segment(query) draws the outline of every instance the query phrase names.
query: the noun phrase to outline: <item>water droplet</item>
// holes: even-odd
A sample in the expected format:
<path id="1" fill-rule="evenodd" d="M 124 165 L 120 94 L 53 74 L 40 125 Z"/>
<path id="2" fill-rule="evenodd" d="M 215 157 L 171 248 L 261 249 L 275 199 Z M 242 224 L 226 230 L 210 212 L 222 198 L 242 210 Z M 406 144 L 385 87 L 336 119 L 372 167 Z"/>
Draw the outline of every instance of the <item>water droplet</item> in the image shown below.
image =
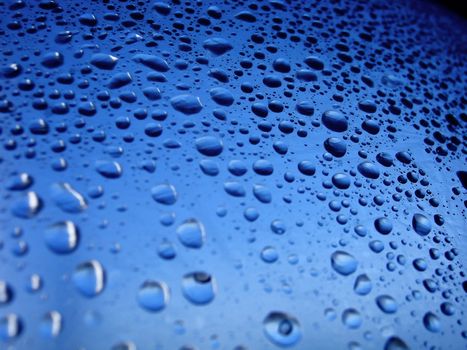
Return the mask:
<path id="1" fill-rule="evenodd" d="M 95 165 L 96 171 L 104 177 L 106 178 L 113 179 L 119 178 L 122 174 L 122 168 L 120 164 L 118 162 L 114 161 L 97 161 Z"/>
<path id="2" fill-rule="evenodd" d="M 159 184 L 161 185 L 154 186 L 151 190 L 151 194 L 153 199 L 158 203 L 166 205 L 172 205 L 176 203 L 178 195 L 174 186 L 169 184 Z"/>
<path id="3" fill-rule="evenodd" d="M 109 54 L 97 53 L 92 56 L 90 62 L 91 64 L 100 69 L 107 70 L 113 70 L 118 62 L 118 58 Z"/>
<path id="4" fill-rule="evenodd" d="M 52 197 L 55 203 L 59 208 L 65 212 L 70 213 L 79 213 L 83 211 L 87 208 L 87 203 L 82 195 L 67 183 L 57 183 L 52 186 Z"/>
<path id="5" fill-rule="evenodd" d="M 215 38 L 211 38 L 204 41 L 203 46 L 206 50 L 210 51 L 213 55 L 220 56 L 233 49 L 233 46 L 225 39 L 217 37 L 213 37 Z"/>
<path id="6" fill-rule="evenodd" d="M 283 312 L 274 311 L 269 313 L 263 321 L 263 325 L 264 331 L 268 339 L 273 343 L 278 346 L 284 347 L 288 347 L 296 345 L 300 340 L 302 336 L 302 333 L 300 325 L 297 319 L 290 315 Z"/>
<path id="7" fill-rule="evenodd" d="M 112 346 L 111 350 L 137 350 L 137 349 L 136 345 L 132 342 L 124 341 L 126 342 L 120 342 Z"/>
<path id="8" fill-rule="evenodd" d="M 160 282 L 152 280 L 146 280 L 141 286 L 138 293 L 138 302 L 141 307 L 149 311 L 155 312 L 160 311 L 165 308 L 168 302 L 169 298 L 169 290 L 167 286 L 164 282 Z"/>
<path id="9" fill-rule="evenodd" d="M 371 162 L 366 161 L 361 163 L 358 166 L 358 171 L 365 177 L 371 179 L 376 179 L 379 177 L 380 173 L 378 168 L 375 164 Z"/>
<path id="10" fill-rule="evenodd" d="M 217 287 L 214 278 L 209 274 L 205 272 L 192 272 L 184 275 L 182 282 L 182 291 L 187 300 L 196 305 L 204 305 L 210 303 L 214 299 L 216 292 Z"/>
<path id="11" fill-rule="evenodd" d="M 217 139 L 216 137 L 208 136 L 203 136 L 205 137 L 198 138 L 196 141 L 196 147 L 198 151 L 199 152 L 204 155 L 214 157 L 212 156 L 217 156 L 222 153 L 223 148 L 223 144 L 221 140 Z"/>
<path id="12" fill-rule="evenodd" d="M 29 174 L 25 173 L 20 173 L 20 174 L 13 176 L 8 179 L 6 184 L 6 188 L 13 191 L 20 191 L 24 190 L 28 188 L 32 185 L 33 181 L 33 179 Z"/>
<path id="13" fill-rule="evenodd" d="M 370 293 L 372 289 L 372 285 L 371 281 L 367 275 L 366 274 L 362 274 L 358 276 L 357 277 L 354 284 L 354 290 L 356 294 L 364 296 Z"/>
<path id="14" fill-rule="evenodd" d="M 347 174 L 341 173 L 336 173 L 332 178 L 332 183 L 339 189 L 347 189 L 349 188 L 351 183 L 350 178 Z"/>
<path id="15" fill-rule="evenodd" d="M 390 337 L 386 342 L 384 348 L 384 350 L 409 350 L 409 348 L 405 342 L 403 340 L 396 336 L 392 336 L 394 337 Z"/>
<path id="16" fill-rule="evenodd" d="M 423 215 L 418 213 L 413 215 L 412 222 L 413 229 L 421 236 L 425 236 L 429 234 L 431 230 L 431 225 L 430 221 Z"/>
<path id="17" fill-rule="evenodd" d="M 338 138 L 334 137 L 332 137 L 327 139 L 324 143 L 324 146 L 327 152 L 328 152 L 334 156 L 339 158 L 343 157 L 346 153 L 347 152 L 347 148 L 346 143 L 342 140 Z"/>
<path id="18" fill-rule="evenodd" d="M 224 106 L 230 106 L 233 104 L 234 100 L 233 95 L 228 90 L 224 88 L 218 87 L 219 88 L 214 88 L 210 90 L 210 95 L 213 100 L 214 101 L 218 104 Z"/>
<path id="19" fill-rule="evenodd" d="M 357 268 L 358 264 L 357 260 L 351 255 L 343 251 L 335 251 L 331 256 L 331 264 L 333 269 L 340 274 L 346 276 L 351 274 L 355 272 Z"/>
<path id="20" fill-rule="evenodd" d="M 267 160 L 262 159 L 258 159 L 260 160 L 255 161 L 253 165 L 253 169 L 257 174 L 265 176 L 270 175 L 273 173 L 273 166 L 271 162 Z"/>
<path id="21" fill-rule="evenodd" d="M 374 225 L 377 231 L 381 234 L 385 235 L 389 234 L 392 230 L 393 226 L 391 222 L 386 218 L 384 217 L 379 217 L 381 218 L 377 218 L 374 222 Z"/>
<path id="22" fill-rule="evenodd" d="M 0 280 L 0 306 L 2 306 L 10 303 L 13 299 L 14 295 L 13 291 L 11 287 L 6 281 Z"/>
<path id="23" fill-rule="evenodd" d="M 31 191 L 21 198 L 14 203 L 12 209 L 12 213 L 16 216 L 20 218 L 27 219 L 31 218 L 38 214 L 42 207 L 42 201 L 36 193 Z"/>
<path id="24" fill-rule="evenodd" d="M 441 323 L 439 318 L 435 314 L 431 312 L 427 312 L 423 317 L 423 323 L 426 329 L 431 332 L 436 333 L 440 332 L 441 328 Z"/>
<path id="25" fill-rule="evenodd" d="M 43 317 L 40 324 L 40 331 L 43 336 L 47 338 L 52 338 L 56 337 L 61 333 L 62 327 L 62 315 L 57 311 L 52 311 L 46 313 Z"/>
<path id="26" fill-rule="evenodd" d="M 286 227 L 285 223 L 281 220 L 276 219 L 271 222 L 271 228 L 272 232 L 278 235 L 281 235 L 285 233 L 286 231 Z"/>
<path id="27" fill-rule="evenodd" d="M 298 168 L 300 172 L 304 175 L 309 176 L 311 176 L 315 174 L 316 170 L 315 166 L 309 161 L 302 161 L 298 164 Z"/>
<path id="28" fill-rule="evenodd" d="M 18 315 L 10 313 L 0 318 L 0 339 L 5 341 L 9 341 L 20 336 L 23 328 L 22 322 Z"/>
<path id="29" fill-rule="evenodd" d="M 178 111 L 184 114 L 189 115 L 195 114 L 200 112 L 203 107 L 199 98 L 191 95 L 183 94 L 171 98 L 170 102 L 173 108 Z"/>
<path id="30" fill-rule="evenodd" d="M 132 59 L 136 62 L 142 64 L 147 67 L 159 72 L 166 72 L 170 69 L 169 66 L 165 60 L 160 57 L 154 55 L 144 54 L 135 54 Z"/>
<path id="31" fill-rule="evenodd" d="M 205 241 L 205 231 L 204 227 L 202 223 L 195 219 L 190 219 L 181 224 L 177 229 L 177 235 L 181 243 L 188 248 L 192 248 L 197 249 L 201 248 Z"/>
<path id="32" fill-rule="evenodd" d="M 332 131 L 339 132 L 345 132 L 348 128 L 348 122 L 346 118 L 341 112 L 332 110 L 331 110 L 324 112 L 322 116 L 322 122 L 325 127 Z"/>
<path id="33" fill-rule="evenodd" d="M 78 229 L 73 222 L 69 221 L 65 221 L 56 223 L 48 227 L 45 231 L 45 242 L 49 249 L 58 254 L 67 254 L 73 252 L 77 247 L 79 238 L 79 234 Z"/>
<path id="34" fill-rule="evenodd" d="M 264 262 L 268 263 L 272 263 L 278 260 L 278 254 L 275 248 L 269 246 L 264 248 L 263 249 L 261 252 L 261 258 Z"/>
<path id="35" fill-rule="evenodd" d="M 351 329 L 356 329 L 360 327 L 363 321 L 361 315 L 356 309 L 352 308 L 345 309 L 342 315 L 342 321 L 344 325 Z"/>
<path id="36" fill-rule="evenodd" d="M 269 189 L 266 186 L 257 184 L 253 186 L 253 193 L 256 198 L 259 201 L 263 203 L 270 203 L 272 200 L 272 195 Z"/>
<path id="37" fill-rule="evenodd" d="M 76 268 L 73 275 L 73 281 L 76 287 L 81 294 L 86 297 L 94 297 L 101 293 L 105 286 L 105 271 L 102 265 L 96 260 L 92 260 L 79 264 Z"/>
<path id="38" fill-rule="evenodd" d="M 376 302 L 378 306 L 384 313 L 391 314 L 395 313 L 397 310 L 397 304 L 393 298 L 391 296 L 387 295 L 381 295 L 376 298 Z"/>

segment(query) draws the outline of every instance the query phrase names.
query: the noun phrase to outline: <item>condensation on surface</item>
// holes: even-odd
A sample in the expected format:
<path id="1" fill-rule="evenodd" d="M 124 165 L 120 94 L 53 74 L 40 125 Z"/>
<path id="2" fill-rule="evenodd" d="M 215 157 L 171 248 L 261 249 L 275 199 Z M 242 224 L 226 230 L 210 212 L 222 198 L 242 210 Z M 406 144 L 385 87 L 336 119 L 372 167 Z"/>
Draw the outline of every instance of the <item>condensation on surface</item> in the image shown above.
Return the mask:
<path id="1" fill-rule="evenodd" d="M 301 349 L 336 350 L 466 349 L 466 259 L 466 20 L 424 1 L 280 1 L 137 1 L 7 0 L 0 5 L 0 349 L 128 349 Z"/>

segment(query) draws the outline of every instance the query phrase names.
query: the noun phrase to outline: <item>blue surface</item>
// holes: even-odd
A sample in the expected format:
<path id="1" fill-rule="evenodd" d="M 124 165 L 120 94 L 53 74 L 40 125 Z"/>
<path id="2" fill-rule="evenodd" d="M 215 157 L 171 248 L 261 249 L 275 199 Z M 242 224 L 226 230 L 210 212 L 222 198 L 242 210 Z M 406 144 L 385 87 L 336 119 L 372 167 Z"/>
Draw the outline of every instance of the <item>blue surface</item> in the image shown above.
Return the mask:
<path id="1" fill-rule="evenodd" d="M 166 3 L 147 1 L 16 1 L 0 1 L 0 180 L 0 349 L 130 349 L 317 349 L 467 349 L 465 265 L 467 261 L 466 226 L 466 20 L 425 1 L 174 1 Z"/>

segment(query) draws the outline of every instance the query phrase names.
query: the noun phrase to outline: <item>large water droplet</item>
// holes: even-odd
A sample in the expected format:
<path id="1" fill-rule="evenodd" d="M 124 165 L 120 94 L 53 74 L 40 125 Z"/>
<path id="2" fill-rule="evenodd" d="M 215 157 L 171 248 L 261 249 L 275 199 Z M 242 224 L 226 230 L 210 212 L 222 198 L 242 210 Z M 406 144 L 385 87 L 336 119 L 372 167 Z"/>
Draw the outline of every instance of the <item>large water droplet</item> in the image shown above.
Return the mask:
<path id="1" fill-rule="evenodd" d="M 436 333 L 438 333 L 441 329 L 441 322 L 437 315 L 431 312 L 427 312 L 423 317 L 423 323 L 426 329 L 431 332 Z"/>
<path id="2" fill-rule="evenodd" d="M 223 145 L 222 141 L 215 137 L 211 136 L 203 136 L 205 137 L 198 138 L 196 141 L 196 147 L 198 151 L 202 154 L 206 156 L 217 156 L 221 153 L 223 149 Z"/>
<path id="3" fill-rule="evenodd" d="M 73 222 L 69 221 L 65 221 L 56 223 L 48 227 L 45 231 L 45 242 L 49 249 L 58 254 L 66 254 L 71 252 L 75 250 L 78 244 L 79 236 L 78 229 Z"/>
<path id="4" fill-rule="evenodd" d="M 298 343 L 302 336 L 301 328 L 298 320 L 294 317 L 286 313 L 282 312 L 275 311 L 269 313 L 266 317 L 263 322 L 264 331 L 268 339 L 273 343 L 278 346 L 285 347 L 289 347 L 294 345 Z"/>
<path id="5" fill-rule="evenodd" d="M 9 341 L 13 339 L 18 337 L 22 332 L 23 326 L 22 322 L 18 315 L 10 313 L 0 318 L 0 339 L 5 341 Z"/>
<path id="6" fill-rule="evenodd" d="M 386 342 L 384 348 L 384 350 L 408 350 L 410 349 L 407 345 L 403 340 L 396 336 L 391 336 Z"/>
<path id="7" fill-rule="evenodd" d="M 187 300 L 196 305 L 204 305 L 210 303 L 214 299 L 216 292 L 217 287 L 214 278 L 209 274 L 205 272 L 192 272 L 194 273 L 189 273 L 183 276 L 182 283 L 182 291 Z"/>
<path id="8" fill-rule="evenodd" d="M 106 178 L 113 179 L 119 178 L 122 174 L 122 169 L 121 165 L 117 162 L 113 161 L 104 161 L 100 160 L 102 161 L 97 161 L 95 165 L 96 171 L 104 177 Z"/>
<path id="9" fill-rule="evenodd" d="M 151 190 L 151 194 L 153 199 L 157 202 L 161 204 L 168 205 L 174 205 L 177 200 L 178 195 L 174 186 L 169 184 L 159 184 L 161 185 L 154 186 Z"/>
<path id="10" fill-rule="evenodd" d="M 140 306 L 146 310 L 156 312 L 161 310 L 165 308 L 168 302 L 169 298 L 169 290 L 167 286 L 164 282 L 160 282 L 151 280 L 146 280 L 141 286 L 139 290 L 137 298 Z"/>
<path id="11" fill-rule="evenodd" d="M 381 310 L 385 313 L 390 314 L 395 313 L 397 310 L 397 304 L 396 302 L 391 296 L 387 295 L 381 295 L 376 298 L 376 303 Z"/>
<path id="12" fill-rule="evenodd" d="M 196 249 L 201 248 L 204 243 L 205 239 L 205 231 L 204 227 L 202 223 L 195 219 L 190 219 L 181 224 L 177 229 L 177 235 L 181 243 L 185 246 L 189 248 L 194 248 Z"/>
<path id="13" fill-rule="evenodd" d="M 31 191 L 29 192 L 22 198 L 16 201 L 13 205 L 12 209 L 12 213 L 16 216 L 20 218 L 27 219 L 31 218 L 38 214 L 42 207 L 42 201 L 36 193 Z"/>
<path id="14" fill-rule="evenodd" d="M 340 274 L 346 276 L 351 274 L 355 272 L 357 268 L 358 264 L 357 260 L 351 255 L 343 251 L 335 251 L 331 256 L 331 264 L 333 269 Z"/>
<path id="15" fill-rule="evenodd" d="M 52 186 L 52 197 L 55 203 L 59 208 L 65 212 L 70 213 L 79 213 L 83 211 L 88 207 L 86 201 L 82 195 L 67 183 L 57 183 Z"/>
<path id="16" fill-rule="evenodd" d="M 57 311 L 52 311 L 45 314 L 42 319 L 40 323 L 40 331 L 43 336 L 47 338 L 52 338 L 56 337 L 61 333 L 62 327 L 62 315 Z"/>
<path id="17" fill-rule="evenodd" d="M 188 115 L 195 114 L 201 111 L 203 107 L 201 102 L 199 98 L 191 95 L 184 94 L 180 95 L 171 98 L 170 102 L 173 108 L 178 111 L 184 114 Z"/>
<path id="18" fill-rule="evenodd" d="M 105 271 L 102 265 L 96 260 L 92 260 L 85 262 L 78 265 L 74 272 L 73 277 L 73 281 L 75 285 L 78 290 L 83 296 L 90 297 L 94 297 L 101 293 L 105 286 Z"/>
<path id="19" fill-rule="evenodd" d="M 354 290 L 356 294 L 361 295 L 366 295 L 370 293 L 372 289 L 372 285 L 371 281 L 367 275 L 366 274 L 362 274 L 358 276 L 357 277 L 354 284 Z"/>
<path id="20" fill-rule="evenodd" d="M 215 38 L 211 38 L 204 41 L 203 46 L 206 49 L 216 56 L 220 56 L 233 49 L 232 45 L 225 39 L 217 37 L 213 37 Z"/>
<path id="21" fill-rule="evenodd" d="M 324 112 L 322 116 L 322 122 L 329 130 L 337 132 L 344 132 L 346 131 L 348 127 L 348 123 L 346 118 L 341 112 L 332 110 L 331 110 Z"/>
<path id="22" fill-rule="evenodd" d="M 5 305 L 11 302 L 14 296 L 14 295 L 13 291 L 11 287 L 6 281 L 0 280 L 0 306 Z"/>
<path id="23" fill-rule="evenodd" d="M 412 221 L 412 225 L 416 233 L 417 233 L 421 236 L 425 236 L 429 234 L 431 230 L 431 223 L 424 215 L 417 213 L 413 215 Z"/>
<path id="24" fill-rule="evenodd" d="M 342 315 L 342 321 L 344 325 L 351 329 L 356 329 L 360 327 L 363 321 L 361 315 L 356 309 L 352 308 L 345 309 Z"/>

